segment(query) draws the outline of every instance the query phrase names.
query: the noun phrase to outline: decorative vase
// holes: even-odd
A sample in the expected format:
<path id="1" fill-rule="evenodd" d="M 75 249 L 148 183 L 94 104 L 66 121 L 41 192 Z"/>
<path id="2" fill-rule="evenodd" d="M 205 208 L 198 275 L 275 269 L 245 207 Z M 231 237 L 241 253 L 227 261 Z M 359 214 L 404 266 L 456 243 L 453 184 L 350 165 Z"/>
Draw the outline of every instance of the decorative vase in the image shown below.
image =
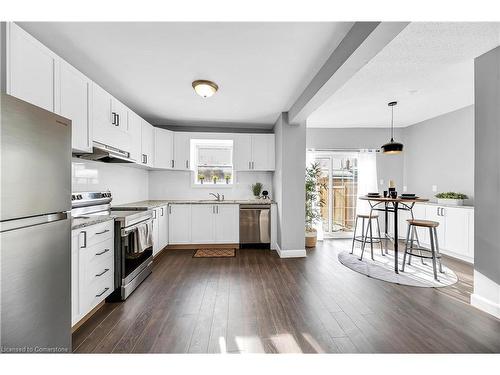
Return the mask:
<path id="1" fill-rule="evenodd" d="M 305 235 L 305 247 L 308 248 L 312 248 L 316 247 L 317 241 L 317 232 L 314 228 L 313 230 L 306 230 Z"/>

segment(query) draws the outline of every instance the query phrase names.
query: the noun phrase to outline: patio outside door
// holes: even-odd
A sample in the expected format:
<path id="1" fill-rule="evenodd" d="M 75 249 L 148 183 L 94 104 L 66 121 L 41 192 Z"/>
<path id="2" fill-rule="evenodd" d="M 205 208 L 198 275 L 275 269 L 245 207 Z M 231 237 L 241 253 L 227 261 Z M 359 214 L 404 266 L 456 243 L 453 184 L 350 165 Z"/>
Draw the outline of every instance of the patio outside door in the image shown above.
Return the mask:
<path id="1" fill-rule="evenodd" d="M 322 220 L 321 225 L 325 237 L 330 238 L 342 238 L 351 237 L 353 229 L 356 212 L 358 175 L 357 162 L 357 152 L 340 152 L 332 151 L 330 152 L 313 152 L 310 159 L 319 163 L 321 168 L 322 173 L 321 177 L 326 186 L 320 193 L 325 202 L 325 206 L 321 208 L 321 214 Z"/>

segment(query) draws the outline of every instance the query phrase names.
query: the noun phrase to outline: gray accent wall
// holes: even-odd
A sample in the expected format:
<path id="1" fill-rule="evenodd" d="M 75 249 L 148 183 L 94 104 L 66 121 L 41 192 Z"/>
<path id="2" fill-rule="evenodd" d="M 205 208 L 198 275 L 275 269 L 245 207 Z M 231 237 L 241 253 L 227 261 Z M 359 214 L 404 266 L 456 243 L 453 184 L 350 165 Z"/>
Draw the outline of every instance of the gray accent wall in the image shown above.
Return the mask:
<path id="1" fill-rule="evenodd" d="M 500 57 L 500 47 L 499 47 L 475 59 L 475 187 L 476 196 L 475 201 L 475 252 L 474 269 L 485 277 L 498 285 L 500 284 L 500 243 L 498 239 L 498 231 L 500 227 L 500 201 L 498 197 L 500 193 Z M 475 284 L 475 294 L 480 286 Z M 497 299 L 500 298 L 500 294 L 497 294 Z M 494 301 L 499 305 L 500 301 Z"/>
<path id="2" fill-rule="evenodd" d="M 304 227 L 305 209 L 305 168 L 306 130 L 305 123 L 298 125 L 290 125 L 288 121 L 288 113 L 282 113 L 274 127 L 276 160 L 273 184 L 274 199 L 277 203 L 278 213 L 278 222 L 277 241 L 281 251 L 294 250 L 300 250 L 305 251 L 305 231 Z"/>
<path id="3" fill-rule="evenodd" d="M 408 191 L 424 197 L 434 197 L 435 193 L 431 187 L 436 184 L 438 192 L 453 191 L 467 194 L 469 197 L 468 204 L 472 204 L 474 197 L 474 105 L 466 107 L 404 128 L 404 182 L 407 187 Z"/>

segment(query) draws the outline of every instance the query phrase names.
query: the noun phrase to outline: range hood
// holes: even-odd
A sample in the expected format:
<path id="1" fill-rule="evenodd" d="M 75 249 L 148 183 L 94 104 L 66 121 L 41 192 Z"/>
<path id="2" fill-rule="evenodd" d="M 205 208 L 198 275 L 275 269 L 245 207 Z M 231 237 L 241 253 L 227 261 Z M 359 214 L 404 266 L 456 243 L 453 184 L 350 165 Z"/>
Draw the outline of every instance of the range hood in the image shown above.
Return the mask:
<path id="1" fill-rule="evenodd" d="M 93 149 L 92 153 L 82 154 L 75 154 L 77 157 L 88 160 L 99 161 L 109 163 L 134 163 L 135 161 L 130 158 L 130 153 L 98 142 L 93 142 Z"/>

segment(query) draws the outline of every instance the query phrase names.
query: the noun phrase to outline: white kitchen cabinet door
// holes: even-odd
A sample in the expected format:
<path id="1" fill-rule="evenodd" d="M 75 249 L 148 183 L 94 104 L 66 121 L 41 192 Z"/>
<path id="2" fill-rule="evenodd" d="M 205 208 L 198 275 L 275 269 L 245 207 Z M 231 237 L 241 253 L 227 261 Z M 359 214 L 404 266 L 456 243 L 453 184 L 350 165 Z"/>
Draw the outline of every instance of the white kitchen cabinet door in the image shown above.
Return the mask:
<path id="1" fill-rule="evenodd" d="M 60 98 L 59 113 L 72 121 L 72 150 L 80 152 L 92 152 L 92 130 L 90 118 L 90 99 L 92 82 L 87 77 L 67 63 L 61 60 L 59 66 L 60 71 L 59 75 L 60 93 L 59 100 Z"/>
<path id="2" fill-rule="evenodd" d="M 154 149 L 155 155 L 155 168 L 168 169 L 172 169 L 174 160 L 173 150 L 174 146 L 174 134 L 171 130 L 156 128 L 155 126 L 154 130 L 155 134 L 154 137 L 155 145 Z"/>
<path id="3" fill-rule="evenodd" d="M 407 219 L 411 219 L 411 214 L 409 210 L 399 210 L 398 215 L 398 220 L 399 224 L 398 229 L 398 237 L 401 239 L 405 239 L 407 235 L 408 225 Z"/>
<path id="4" fill-rule="evenodd" d="M 128 120 L 127 122 L 128 114 L 128 108 L 122 103 L 113 97 L 112 98 L 111 108 L 112 110 L 112 116 L 114 115 L 115 124 L 115 128 L 123 132 L 128 132 Z"/>
<path id="5" fill-rule="evenodd" d="M 153 212 L 153 219 L 152 223 L 153 227 L 153 255 L 155 255 L 159 252 L 160 248 L 160 224 L 159 209 L 154 209 Z"/>
<path id="6" fill-rule="evenodd" d="M 251 136 L 252 138 L 252 160 L 251 169 L 259 171 L 271 171 L 275 169 L 275 139 L 274 134 L 255 134 Z"/>
<path id="7" fill-rule="evenodd" d="M 215 243 L 225 243 L 232 244 L 239 243 L 239 205 L 227 204 L 216 205 L 215 216 Z"/>
<path id="8" fill-rule="evenodd" d="M 197 244 L 203 244 L 214 243 L 214 230 L 215 212 L 216 206 L 211 204 L 193 204 L 191 207 L 191 242 Z"/>
<path id="9" fill-rule="evenodd" d="M 157 212 L 158 216 L 158 228 L 159 232 L 158 236 L 159 240 L 159 247 L 158 251 L 161 251 L 164 247 L 168 245 L 168 206 L 163 206 L 158 208 Z"/>
<path id="10" fill-rule="evenodd" d="M 439 247 L 445 249 L 447 245 L 445 236 L 446 230 L 446 217 L 442 213 L 444 208 L 440 206 L 428 205 L 426 208 L 426 220 L 436 221 L 440 224 L 436 229 L 437 232 L 438 244 Z M 423 243 L 430 244 L 430 238 L 429 229 L 425 227 L 425 231 L 426 237 Z"/>
<path id="11" fill-rule="evenodd" d="M 442 210 L 446 221 L 445 240 L 445 244 L 439 246 L 449 251 L 457 254 L 463 257 L 469 257 L 469 210 L 467 209 L 450 207 L 444 207 Z"/>
<path id="12" fill-rule="evenodd" d="M 190 133 L 178 132 L 174 132 L 174 169 L 179 170 L 188 170 L 191 168 L 190 155 L 190 141 L 191 137 Z"/>
<path id="13" fill-rule="evenodd" d="M 57 74 L 58 57 L 29 34 L 12 22 L 7 24 L 7 69 L 6 90 L 8 94 L 50 111 L 56 112 L 57 82 L 56 72 Z"/>
<path id="14" fill-rule="evenodd" d="M 141 164 L 142 139 L 142 124 L 143 120 L 139 116 L 133 112 L 129 110 L 128 113 L 128 128 L 130 143 L 130 158 L 137 163 Z"/>
<path id="15" fill-rule="evenodd" d="M 233 148 L 233 159 L 234 169 L 238 171 L 248 171 L 252 169 L 252 136 L 248 134 L 236 134 L 234 139 Z"/>
<path id="16" fill-rule="evenodd" d="M 92 88 L 92 114 L 93 136 L 93 140 L 108 145 L 112 146 L 113 140 L 113 128 L 114 124 L 112 124 L 111 105 L 112 100 L 111 95 L 94 82 Z"/>
<path id="17" fill-rule="evenodd" d="M 169 240 L 169 244 L 182 244 L 191 243 L 191 204 L 170 204 L 169 207 L 169 215 L 168 222 L 169 228 L 168 232 Z"/>
<path id="18" fill-rule="evenodd" d="M 142 142 L 141 153 L 140 164 L 142 164 L 150 167 L 154 166 L 154 135 L 154 127 L 148 123 L 142 120 L 142 129 L 141 144 Z"/>

